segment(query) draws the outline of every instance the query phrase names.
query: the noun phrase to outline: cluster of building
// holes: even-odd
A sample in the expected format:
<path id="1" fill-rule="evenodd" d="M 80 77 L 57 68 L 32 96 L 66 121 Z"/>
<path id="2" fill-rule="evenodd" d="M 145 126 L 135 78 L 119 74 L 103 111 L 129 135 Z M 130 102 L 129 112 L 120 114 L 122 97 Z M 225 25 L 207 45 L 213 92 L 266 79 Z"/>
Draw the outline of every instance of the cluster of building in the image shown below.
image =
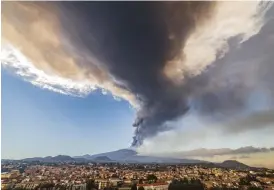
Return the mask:
<path id="1" fill-rule="evenodd" d="M 174 180 L 181 181 L 188 181 L 190 185 L 192 181 L 200 181 L 203 185 L 204 189 L 210 189 L 215 187 L 228 188 L 246 188 L 249 186 L 257 187 L 263 189 L 274 189 L 274 170 L 254 171 L 242 171 L 223 168 L 206 167 L 195 165 L 188 166 L 182 165 L 167 165 L 151 164 L 147 165 L 135 164 L 98 164 L 92 163 L 80 165 L 76 164 L 60 164 L 54 165 L 27 164 L 24 171 L 20 171 L 12 164 L 2 166 L 7 172 L 1 173 L 1 189 L 56 189 L 87 190 L 91 188 L 87 185 L 90 180 L 93 180 L 95 185 L 94 189 L 105 189 L 110 187 L 121 190 L 128 190 L 132 189 L 132 185 L 136 184 L 136 189 L 151 190 L 167 190 L 170 184 L 174 182 Z M 149 176 L 154 176 L 153 180 L 147 178 Z"/>

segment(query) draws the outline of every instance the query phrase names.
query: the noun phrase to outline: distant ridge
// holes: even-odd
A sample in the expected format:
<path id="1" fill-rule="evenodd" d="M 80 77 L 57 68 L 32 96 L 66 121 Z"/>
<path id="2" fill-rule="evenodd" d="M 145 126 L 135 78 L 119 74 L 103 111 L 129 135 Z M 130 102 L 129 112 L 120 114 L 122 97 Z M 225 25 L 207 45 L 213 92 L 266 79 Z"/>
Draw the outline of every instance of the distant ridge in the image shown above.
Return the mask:
<path id="1" fill-rule="evenodd" d="M 57 156 L 53 156 L 55 157 L 50 156 L 44 157 L 39 157 L 27 158 L 21 160 L 25 161 L 34 161 L 49 162 L 68 162 L 75 161 L 76 159 L 66 155 L 59 155 Z"/>
<path id="2" fill-rule="evenodd" d="M 97 161 L 102 162 L 107 161 L 105 162 L 113 161 L 111 159 L 106 156 L 99 156 L 95 158 L 92 160 L 96 162 Z"/>
<path id="3" fill-rule="evenodd" d="M 78 156 L 74 158 L 84 158 L 88 160 L 94 160 L 95 158 L 102 157 L 107 157 L 113 161 L 121 162 L 136 163 L 201 163 L 206 161 L 195 160 L 193 159 L 182 159 L 167 157 L 156 156 L 152 156 L 138 155 L 139 154 L 135 151 L 131 149 L 121 149 L 115 151 L 103 153 L 92 155 L 88 155 Z"/>
<path id="4" fill-rule="evenodd" d="M 87 158 L 88 159 L 93 159 L 100 156 L 106 156 L 112 160 L 120 161 L 125 160 L 130 157 L 137 155 L 137 152 L 131 149 L 119 149 L 119 150 L 103 153 L 92 155 Z"/>
<path id="5" fill-rule="evenodd" d="M 103 153 L 92 155 L 87 154 L 82 156 L 78 156 L 72 157 L 65 155 L 60 155 L 52 157 L 53 156 L 41 157 L 37 157 L 22 159 L 22 161 L 26 161 L 31 162 L 29 161 L 51 162 L 84 162 L 88 161 L 101 162 L 112 162 L 133 163 L 183 163 L 187 164 L 202 163 L 206 163 L 208 162 L 199 160 L 191 159 L 183 159 L 168 157 L 152 156 L 138 155 L 137 152 L 131 149 L 121 149 L 115 151 Z"/>
<path id="6" fill-rule="evenodd" d="M 245 170 L 246 169 L 250 169 L 251 167 L 235 160 L 227 160 L 225 161 L 220 164 L 218 164 L 222 167 L 234 169 L 241 169 Z"/>
<path id="7" fill-rule="evenodd" d="M 249 169 L 256 169 L 253 167 L 251 167 L 235 160 L 227 160 L 221 163 L 214 163 L 206 161 L 201 160 L 189 159 L 182 159 L 169 157 L 153 156 L 138 155 L 138 153 L 131 149 L 122 149 L 114 151 L 92 155 L 87 154 L 82 156 L 78 156 L 72 157 L 65 155 L 60 155 L 52 157 L 53 156 L 41 157 L 37 157 L 22 159 L 22 161 L 30 162 L 34 161 L 47 162 L 89 162 L 108 163 L 112 162 L 129 163 L 157 163 L 178 164 L 199 164 L 206 165 L 212 167 L 221 167 L 235 169 L 240 169 L 244 170 Z M 10 161 L 9 159 L 5 161 Z M 4 161 L 4 159 L 1 160 Z"/>

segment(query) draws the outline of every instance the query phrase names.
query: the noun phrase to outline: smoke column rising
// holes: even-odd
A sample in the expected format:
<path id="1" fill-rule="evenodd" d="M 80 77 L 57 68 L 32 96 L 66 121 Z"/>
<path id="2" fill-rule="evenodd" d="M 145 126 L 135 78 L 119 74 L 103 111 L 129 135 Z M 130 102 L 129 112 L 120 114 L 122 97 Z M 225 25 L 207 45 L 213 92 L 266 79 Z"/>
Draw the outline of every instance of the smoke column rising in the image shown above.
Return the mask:
<path id="1" fill-rule="evenodd" d="M 193 104 L 199 104 L 197 108 L 201 113 L 214 114 L 214 110 L 208 108 L 215 100 L 215 94 L 225 97 L 234 92 L 235 85 L 228 91 L 219 90 L 206 96 L 206 91 L 211 90 L 208 70 L 212 64 L 223 58 L 229 50 L 228 41 L 233 37 L 237 37 L 237 44 L 243 43 L 258 33 L 264 25 L 264 16 L 271 7 L 271 2 L 254 2 L 42 2 L 29 3 L 9 2 L 3 2 L 2 11 L 2 44 L 1 61 L 3 65 L 34 84 L 64 94 L 81 96 L 89 93 L 98 88 L 111 93 L 116 97 L 122 98 L 130 102 L 137 110 L 136 122 L 133 124 L 136 128 L 135 134 L 132 146 L 140 146 L 144 139 L 155 136 L 159 132 L 171 129 L 167 122 L 176 120 L 181 117 L 191 109 Z M 215 109 L 231 110 L 227 98 L 222 98 Z M 241 99 L 234 98 L 238 102 L 241 106 Z M 204 86 L 203 81 L 210 84 Z"/>

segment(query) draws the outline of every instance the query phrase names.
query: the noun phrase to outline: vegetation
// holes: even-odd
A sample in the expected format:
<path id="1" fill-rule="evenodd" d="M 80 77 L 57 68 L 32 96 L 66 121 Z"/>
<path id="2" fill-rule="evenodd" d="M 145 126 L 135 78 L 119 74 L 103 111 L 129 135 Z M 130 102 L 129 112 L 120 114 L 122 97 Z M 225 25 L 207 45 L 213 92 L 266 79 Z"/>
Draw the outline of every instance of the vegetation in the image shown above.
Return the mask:
<path id="1" fill-rule="evenodd" d="M 54 187 L 55 185 L 52 183 L 45 183 L 43 184 L 42 184 L 38 187 L 40 188 L 44 188 L 49 189 Z"/>
<path id="2" fill-rule="evenodd" d="M 90 179 L 88 181 L 87 179 L 87 184 L 86 188 L 87 190 L 98 189 L 96 185 L 94 180 Z"/>
<path id="3" fill-rule="evenodd" d="M 131 186 L 131 190 L 137 190 L 137 184 L 136 183 Z"/>
<path id="4" fill-rule="evenodd" d="M 155 175 L 151 174 L 150 173 L 147 177 L 147 181 L 149 181 L 149 183 L 153 183 L 157 182 L 157 177 Z"/>
<path id="5" fill-rule="evenodd" d="M 189 180 L 186 178 L 180 180 L 179 181 L 177 180 L 173 180 L 173 182 L 169 185 L 168 190 L 180 190 L 184 189 L 193 190 L 204 190 L 204 187 L 200 180 L 194 179 Z"/>
<path id="6" fill-rule="evenodd" d="M 263 188 L 257 187 L 252 187 L 254 186 L 250 187 L 249 186 L 248 190 L 263 190 Z"/>
<path id="7" fill-rule="evenodd" d="M 214 187 L 210 189 L 213 190 L 239 190 L 239 188 L 235 188 L 221 187 Z"/>

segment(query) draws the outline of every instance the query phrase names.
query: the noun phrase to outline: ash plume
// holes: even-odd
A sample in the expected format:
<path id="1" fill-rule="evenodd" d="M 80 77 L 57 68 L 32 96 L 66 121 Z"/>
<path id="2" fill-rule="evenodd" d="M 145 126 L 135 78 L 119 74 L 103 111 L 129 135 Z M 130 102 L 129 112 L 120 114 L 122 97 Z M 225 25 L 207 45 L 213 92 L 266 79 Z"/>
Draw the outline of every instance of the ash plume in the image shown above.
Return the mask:
<path id="1" fill-rule="evenodd" d="M 1 53 L 1 60 L 3 65 L 14 70 L 18 74 L 36 85 L 65 94 L 74 95 L 85 95 L 97 88 L 105 90 L 111 93 L 116 97 L 122 98 L 130 102 L 137 110 L 136 120 L 133 125 L 136 129 L 132 147 L 141 145 L 144 139 L 154 136 L 159 132 L 172 129 L 166 122 L 173 121 L 187 113 L 196 103 L 201 113 L 214 114 L 215 107 L 211 108 L 209 103 L 222 89 L 218 89 L 214 92 L 207 92 L 212 84 L 210 74 L 204 74 L 210 65 L 223 58 L 225 54 L 229 51 L 228 40 L 234 37 L 238 37 L 237 43 L 243 43 L 258 33 L 264 24 L 264 16 L 272 4 L 268 2 L 60 2 L 34 3 L 4 2 L 2 7 L 4 48 Z M 225 98 L 216 103 L 223 110 L 230 106 Z M 224 96 L 234 97 L 233 92 L 235 88 L 246 89 L 234 85 Z M 235 104 L 242 104 L 241 100 L 235 99 Z"/>
<path id="2" fill-rule="evenodd" d="M 92 49 L 96 52 L 104 52 L 97 56 L 108 71 L 113 76 L 119 81 L 123 81 L 122 87 L 135 94 L 140 107 L 137 113 L 135 139 L 132 145 L 141 144 L 144 138 L 154 135 L 165 128 L 162 124 L 168 120 L 172 120 L 188 111 L 187 94 L 187 89 L 182 85 L 174 84 L 163 72 L 164 67 L 168 61 L 174 59 L 176 55 L 180 53 L 189 34 L 198 24 L 204 20 L 204 16 L 210 17 L 210 11 L 214 8 L 214 3 L 204 2 L 159 3 L 139 2 L 131 3 L 112 3 L 104 4 L 100 3 L 92 4 L 83 4 L 75 3 L 74 7 L 78 7 L 79 13 L 81 18 L 85 17 L 81 13 L 91 12 L 86 16 L 87 20 L 91 18 L 99 18 L 95 22 L 87 26 L 85 30 L 93 32 L 95 40 L 100 41 L 96 47 L 86 39 L 85 47 L 90 50 Z M 105 41 L 107 45 L 99 43 Z M 169 38 L 172 34 L 172 39 Z"/>

